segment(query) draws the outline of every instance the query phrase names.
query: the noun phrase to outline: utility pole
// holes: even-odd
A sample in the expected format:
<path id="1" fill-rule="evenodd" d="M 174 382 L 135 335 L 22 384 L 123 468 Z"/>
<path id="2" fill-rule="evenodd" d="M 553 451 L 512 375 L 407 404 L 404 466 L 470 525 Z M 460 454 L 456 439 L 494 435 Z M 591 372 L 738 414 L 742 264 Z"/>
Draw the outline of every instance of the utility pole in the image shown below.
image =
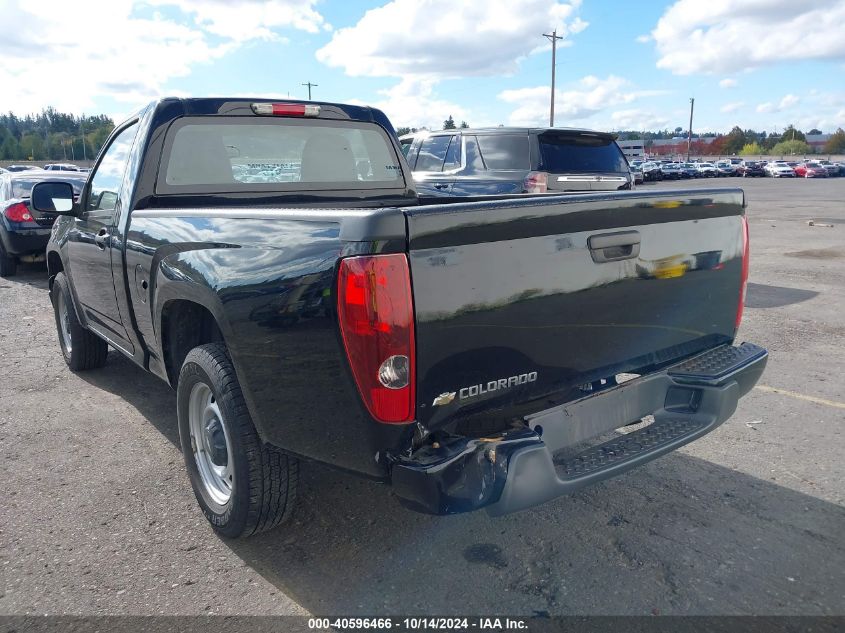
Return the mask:
<path id="1" fill-rule="evenodd" d="M 80 119 L 80 128 L 82 135 L 83 159 L 83 160 L 87 161 L 86 143 L 85 139 L 84 126 L 84 113 L 82 113 L 82 117 Z"/>
<path id="2" fill-rule="evenodd" d="M 690 160 L 691 143 L 692 133 L 693 113 L 694 105 L 694 98 L 690 98 L 690 117 L 688 133 L 688 141 L 687 162 L 691 161 Z"/>
<path id="3" fill-rule="evenodd" d="M 308 88 L 308 99 L 310 102 L 311 98 L 311 88 L 314 87 L 318 87 L 318 85 L 314 84 L 309 81 L 310 82 L 302 83 L 303 86 L 307 86 Z"/>
<path id="4" fill-rule="evenodd" d="M 556 44 L 557 40 L 562 40 L 564 37 L 556 35 L 556 29 L 550 34 L 544 34 L 542 35 L 552 42 L 552 55 L 551 78 L 551 88 L 550 111 L 550 127 L 554 127 L 554 116 L 555 94 L 555 80 L 556 58 Z"/>

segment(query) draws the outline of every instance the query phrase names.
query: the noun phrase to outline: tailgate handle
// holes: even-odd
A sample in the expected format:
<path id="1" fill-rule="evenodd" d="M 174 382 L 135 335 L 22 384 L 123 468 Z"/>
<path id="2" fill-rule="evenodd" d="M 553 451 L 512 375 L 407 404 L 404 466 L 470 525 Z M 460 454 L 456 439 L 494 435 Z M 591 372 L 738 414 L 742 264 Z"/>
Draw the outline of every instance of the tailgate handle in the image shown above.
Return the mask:
<path id="1" fill-rule="evenodd" d="M 595 263 L 602 263 L 639 257 L 641 239 L 638 231 L 625 231 L 621 232 L 593 235 L 588 240 L 591 257 Z"/>

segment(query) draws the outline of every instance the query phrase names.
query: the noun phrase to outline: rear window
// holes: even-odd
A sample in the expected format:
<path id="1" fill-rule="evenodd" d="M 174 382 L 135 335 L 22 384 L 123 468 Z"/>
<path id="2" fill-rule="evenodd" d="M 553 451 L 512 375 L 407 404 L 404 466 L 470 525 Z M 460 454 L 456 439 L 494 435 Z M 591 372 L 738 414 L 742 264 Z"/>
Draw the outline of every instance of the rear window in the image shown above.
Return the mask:
<path id="1" fill-rule="evenodd" d="M 498 134 L 486 136 L 482 135 L 477 136 L 478 147 L 487 169 L 494 170 L 521 170 L 530 168 L 528 139 L 528 135 L 506 134 Z"/>
<path id="2" fill-rule="evenodd" d="M 599 172 L 628 173 L 627 164 L 621 151 L 613 140 L 606 137 L 586 135 L 566 135 L 545 133 L 538 136 L 541 161 L 539 169 L 552 173 L 595 173 Z"/>
<path id="3" fill-rule="evenodd" d="M 282 118 L 192 117 L 178 120 L 169 130 L 156 188 L 157 192 L 188 193 L 255 191 L 276 191 L 397 188 L 405 185 L 398 157 L 386 133 L 377 125 L 364 122 Z"/>
<path id="4" fill-rule="evenodd" d="M 16 179 L 11 181 L 11 198 L 26 198 L 30 197 L 31 190 L 35 184 L 46 180 L 67 182 L 71 184 L 77 196 L 80 192 L 85 180 L 68 179 L 57 177 L 56 178 L 44 179 L 22 180 Z"/>

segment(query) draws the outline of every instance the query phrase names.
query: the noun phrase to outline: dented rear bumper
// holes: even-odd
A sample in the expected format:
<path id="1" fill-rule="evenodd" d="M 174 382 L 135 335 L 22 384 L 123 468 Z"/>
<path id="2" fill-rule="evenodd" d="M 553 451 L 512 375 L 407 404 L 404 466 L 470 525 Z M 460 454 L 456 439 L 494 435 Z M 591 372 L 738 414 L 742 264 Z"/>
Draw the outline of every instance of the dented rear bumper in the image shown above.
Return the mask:
<path id="1" fill-rule="evenodd" d="M 762 374 L 767 361 L 767 351 L 749 343 L 738 346 L 723 345 L 661 371 L 645 375 L 602 392 L 524 418 L 527 426 L 494 438 L 472 439 L 458 437 L 419 449 L 411 457 L 398 460 L 390 472 L 394 490 L 407 506 L 431 514 L 452 514 L 486 507 L 493 516 L 525 509 L 620 474 L 674 450 L 714 430 L 734 413 L 738 400 L 752 388 Z M 654 415 L 654 423 L 629 433 L 617 434 L 602 444 L 586 446 L 586 442 L 650 415 Z"/>

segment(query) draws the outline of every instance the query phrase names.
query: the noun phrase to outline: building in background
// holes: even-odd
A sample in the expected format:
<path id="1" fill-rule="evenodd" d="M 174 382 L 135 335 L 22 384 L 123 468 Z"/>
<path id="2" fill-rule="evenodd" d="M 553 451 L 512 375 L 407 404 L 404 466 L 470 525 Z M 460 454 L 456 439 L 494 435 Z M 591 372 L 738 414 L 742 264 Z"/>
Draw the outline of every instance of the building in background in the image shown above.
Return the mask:
<path id="1" fill-rule="evenodd" d="M 624 154 L 629 161 L 634 160 L 643 160 L 647 158 L 644 145 L 644 140 L 640 139 L 636 139 L 634 140 L 617 140 L 617 143 Z"/>

